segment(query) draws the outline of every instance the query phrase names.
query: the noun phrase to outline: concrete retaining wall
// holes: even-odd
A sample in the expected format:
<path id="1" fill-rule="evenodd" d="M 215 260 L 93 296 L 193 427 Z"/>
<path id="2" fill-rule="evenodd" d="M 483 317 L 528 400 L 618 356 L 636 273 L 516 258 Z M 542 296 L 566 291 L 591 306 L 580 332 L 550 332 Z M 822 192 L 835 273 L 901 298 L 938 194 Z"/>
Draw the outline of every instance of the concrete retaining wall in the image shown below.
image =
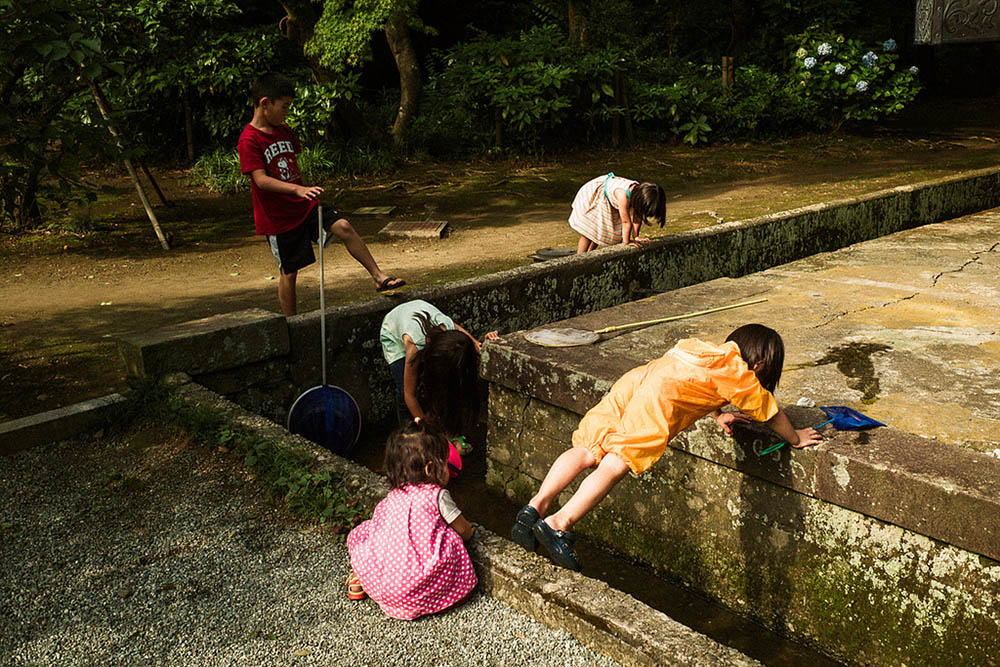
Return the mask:
<path id="1" fill-rule="evenodd" d="M 625 478 L 574 530 L 643 562 L 779 632 L 788 633 L 848 662 L 864 664 L 997 664 L 1000 643 L 1000 460 L 889 429 L 832 436 L 821 449 L 790 452 L 787 447 L 763 458 L 753 453 L 765 444 L 745 431 L 735 439 L 724 435 L 712 419 L 705 419 L 673 440 L 662 459 L 645 475 Z M 505 348 L 492 344 L 485 366 L 490 380 L 487 486 L 522 505 L 534 494 L 553 460 L 567 448 L 581 414 L 504 387 L 515 383 L 521 372 L 504 361 Z M 816 419 L 786 407 L 793 421 Z M 594 384 L 594 378 L 580 378 L 580 387 Z M 575 486 L 559 499 L 565 503 Z"/>
<path id="2" fill-rule="evenodd" d="M 436 305 L 473 333 L 523 329 L 620 304 L 655 291 L 665 291 L 725 276 L 735 277 L 900 230 L 1000 206 L 1000 167 L 896 188 L 848 200 L 826 203 L 661 238 L 640 251 L 620 246 L 471 279 L 327 309 L 329 383 L 343 386 L 357 399 L 368 422 L 388 420 L 393 414 L 392 383 L 376 336 L 384 314 L 402 300 L 422 298 Z M 121 339 L 120 346 L 131 375 L 147 376 L 175 370 L 189 373 L 201 383 L 266 416 L 281 421 L 297 394 L 320 382 L 320 331 L 318 311 L 287 319 L 287 349 L 273 314 L 257 310 L 230 314 Z"/>

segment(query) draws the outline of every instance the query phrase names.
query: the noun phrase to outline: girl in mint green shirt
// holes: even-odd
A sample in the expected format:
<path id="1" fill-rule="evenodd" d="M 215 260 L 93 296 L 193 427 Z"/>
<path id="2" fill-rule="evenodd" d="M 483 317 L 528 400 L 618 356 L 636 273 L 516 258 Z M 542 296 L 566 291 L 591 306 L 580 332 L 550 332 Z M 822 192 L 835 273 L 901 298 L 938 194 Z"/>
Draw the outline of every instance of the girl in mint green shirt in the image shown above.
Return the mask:
<path id="1" fill-rule="evenodd" d="M 478 416 L 478 367 L 481 342 L 430 303 L 422 300 L 414 300 L 399 305 L 385 315 L 380 332 L 380 342 L 396 387 L 397 415 L 402 423 L 411 418 L 423 418 L 441 430 L 451 439 L 458 437 L 474 424 Z M 498 338 L 497 331 L 487 333 L 483 341 Z"/>

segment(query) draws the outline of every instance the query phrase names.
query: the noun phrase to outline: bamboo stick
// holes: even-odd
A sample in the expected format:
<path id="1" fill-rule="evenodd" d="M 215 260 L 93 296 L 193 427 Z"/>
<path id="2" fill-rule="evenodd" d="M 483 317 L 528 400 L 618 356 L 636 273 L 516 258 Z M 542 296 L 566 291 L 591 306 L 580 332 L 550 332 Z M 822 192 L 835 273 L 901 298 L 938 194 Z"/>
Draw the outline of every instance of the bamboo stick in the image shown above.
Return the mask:
<path id="1" fill-rule="evenodd" d="M 634 327 L 663 323 L 671 321 L 680 320 L 740 307 L 751 305 L 767 301 L 766 297 L 757 299 L 718 307 L 700 311 L 683 314 L 652 320 L 607 327 L 602 329 L 596 330 L 593 333 L 599 334 L 608 333 Z"/>

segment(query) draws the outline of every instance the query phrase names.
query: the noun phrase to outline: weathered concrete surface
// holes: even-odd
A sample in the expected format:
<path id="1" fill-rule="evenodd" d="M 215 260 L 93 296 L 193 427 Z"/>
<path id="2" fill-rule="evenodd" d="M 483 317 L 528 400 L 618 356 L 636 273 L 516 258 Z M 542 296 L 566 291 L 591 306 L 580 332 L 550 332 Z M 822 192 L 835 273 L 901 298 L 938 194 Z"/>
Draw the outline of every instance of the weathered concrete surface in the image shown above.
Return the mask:
<path id="1" fill-rule="evenodd" d="M 124 398 L 118 394 L 104 396 L 23 418 L 0 423 L 0 454 L 7 455 L 41 444 L 63 440 L 94 427 L 109 417 L 114 409 Z"/>
<path id="2" fill-rule="evenodd" d="M 377 334 L 383 315 L 402 300 L 421 298 L 435 304 L 472 332 L 480 334 L 490 330 L 513 331 L 617 305 L 656 291 L 670 290 L 726 276 L 735 277 L 864 240 L 1000 205 L 1000 167 L 970 172 L 836 202 L 826 203 L 665 237 L 640 250 L 617 246 L 580 256 L 569 257 L 437 287 L 423 288 L 330 309 L 326 314 L 328 338 L 328 375 L 331 383 L 343 386 L 357 399 L 367 422 L 389 420 L 393 414 L 392 385 L 379 348 Z M 168 357 L 160 351 L 161 363 L 142 364 L 135 354 L 125 353 L 129 374 L 140 375 L 165 370 L 189 370 L 202 384 L 278 421 L 301 391 L 320 383 L 320 323 L 318 311 L 288 319 L 290 352 L 265 358 L 260 345 L 251 345 L 245 365 L 222 368 L 210 363 L 202 371 L 189 361 L 187 350 Z M 222 370 L 223 374 L 206 377 L 202 373 Z M 278 366 L 262 367 L 264 360 L 274 361 Z M 161 343 L 163 336 L 153 331 L 153 339 Z"/>
<path id="3" fill-rule="evenodd" d="M 559 568 L 480 527 L 470 545 L 470 551 L 480 582 L 480 590 L 547 625 L 568 631 L 587 647 L 627 665 L 651 665 L 748 666 L 760 664 L 735 650 L 722 645 L 599 581 Z M 181 373 L 167 380 L 177 386 L 180 395 L 189 403 L 215 411 L 233 424 L 263 437 L 270 438 L 293 451 L 312 457 L 318 471 L 333 471 L 343 476 L 345 483 L 362 503 L 371 508 L 388 493 L 389 487 L 384 478 L 288 432 L 272 422 L 248 411 L 195 383 Z"/>
<path id="4" fill-rule="evenodd" d="M 578 529 L 645 561 L 772 627 L 795 634 L 840 657 L 859 662 L 933 664 L 955 659 L 968 664 L 996 664 L 1000 643 L 1000 460 L 988 454 L 1000 447 L 1000 331 L 999 251 L 1000 211 L 994 211 L 908 231 L 733 280 L 722 279 L 579 317 L 560 324 L 588 329 L 688 312 L 764 296 L 767 303 L 616 335 L 584 348 L 539 348 L 514 335 L 485 348 L 483 373 L 491 382 L 488 483 L 520 503 L 532 495 L 552 460 L 567 447 L 577 420 L 622 372 L 663 353 L 678 339 L 693 336 L 719 342 L 738 325 L 756 320 L 778 329 L 786 341 L 786 368 L 777 396 L 786 405 L 805 395 L 820 405 L 851 405 L 891 425 L 887 430 L 834 434 L 820 447 L 759 457 L 753 452 L 769 442 L 764 431 L 743 431 L 733 440 L 706 419 L 672 442 L 663 458 L 644 476 L 624 480 Z M 826 419 L 817 409 L 787 408 L 797 425 L 816 424 Z"/>
<path id="5" fill-rule="evenodd" d="M 122 337 L 117 343 L 130 377 L 157 377 L 168 372 L 184 372 L 197 375 L 248 365 L 288 353 L 288 331 L 283 317 L 262 309 L 254 308 L 195 320 L 147 332 Z"/>

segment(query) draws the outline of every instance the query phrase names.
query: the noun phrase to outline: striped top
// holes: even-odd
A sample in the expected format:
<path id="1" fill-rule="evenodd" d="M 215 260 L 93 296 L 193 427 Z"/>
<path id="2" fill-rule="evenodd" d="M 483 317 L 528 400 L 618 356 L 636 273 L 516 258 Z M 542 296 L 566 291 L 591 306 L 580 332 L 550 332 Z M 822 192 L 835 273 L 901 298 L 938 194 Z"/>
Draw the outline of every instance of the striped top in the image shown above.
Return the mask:
<path id="1" fill-rule="evenodd" d="M 606 174 L 593 179 L 582 186 L 574 199 L 569 224 L 573 230 L 600 246 L 613 245 L 622 242 L 622 224 L 620 212 L 613 202 L 615 189 L 623 189 L 627 192 L 637 181 Z"/>

